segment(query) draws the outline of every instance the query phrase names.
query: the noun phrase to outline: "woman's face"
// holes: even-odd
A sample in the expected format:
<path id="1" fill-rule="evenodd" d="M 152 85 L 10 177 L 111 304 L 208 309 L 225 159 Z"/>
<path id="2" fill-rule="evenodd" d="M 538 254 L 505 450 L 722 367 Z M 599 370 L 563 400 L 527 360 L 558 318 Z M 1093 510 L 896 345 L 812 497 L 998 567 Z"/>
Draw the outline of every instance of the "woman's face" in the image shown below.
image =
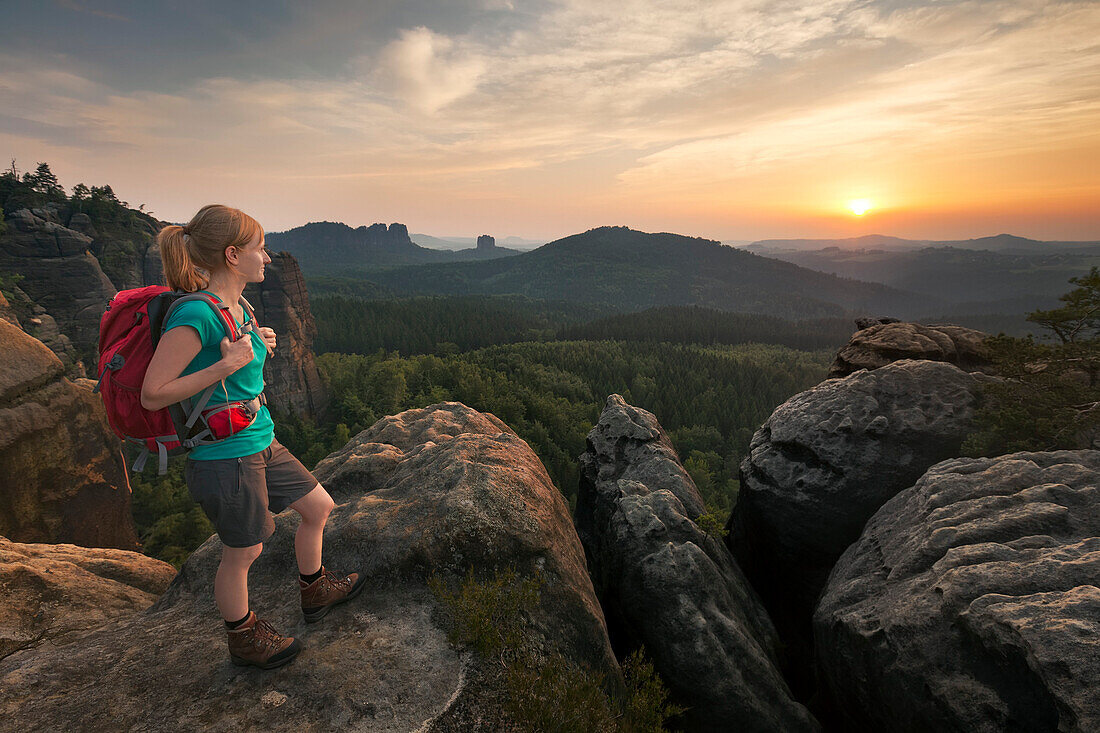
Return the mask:
<path id="1" fill-rule="evenodd" d="M 228 264 L 248 282 L 262 282 L 264 278 L 264 269 L 266 264 L 272 261 L 266 249 L 262 232 L 257 232 L 249 243 L 240 247 L 232 246 L 226 249 L 226 256 Z"/>

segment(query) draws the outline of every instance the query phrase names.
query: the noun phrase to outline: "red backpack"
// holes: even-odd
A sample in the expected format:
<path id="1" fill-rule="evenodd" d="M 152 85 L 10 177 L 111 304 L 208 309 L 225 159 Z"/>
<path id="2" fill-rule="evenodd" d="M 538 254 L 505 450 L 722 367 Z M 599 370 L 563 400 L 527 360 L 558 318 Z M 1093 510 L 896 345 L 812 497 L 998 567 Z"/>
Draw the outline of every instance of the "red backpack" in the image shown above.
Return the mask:
<path id="1" fill-rule="evenodd" d="M 144 446 L 131 470 L 141 472 L 150 454 L 158 453 L 159 474 L 166 473 L 168 455 L 184 452 L 196 446 L 210 444 L 233 435 L 251 424 L 261 404 L 267 404 L 263 394 L 247 402 L 234 402 L 205 409 L 219 382 L 205 390 L 193 406 L 189 399 L 154 411 L 145 409 L 141 404 L 141 391 L 145 375 L 170 313 L 183 302 L 195 300 L 207 303 L 216 313 L 230 340 L 235 341 L 254 327 L 255 315 L 251 305 L 242 297 L 240 301 L 251 320 L 240 330 L 227 305 L 211 294 L 173 291 L 166 287 L 154 285 L 120 292 L 111 300 L 101 320 L 99 342 L 99 381 L 95 389 L 101 395 L 111 427 L 121 439 Z"/>

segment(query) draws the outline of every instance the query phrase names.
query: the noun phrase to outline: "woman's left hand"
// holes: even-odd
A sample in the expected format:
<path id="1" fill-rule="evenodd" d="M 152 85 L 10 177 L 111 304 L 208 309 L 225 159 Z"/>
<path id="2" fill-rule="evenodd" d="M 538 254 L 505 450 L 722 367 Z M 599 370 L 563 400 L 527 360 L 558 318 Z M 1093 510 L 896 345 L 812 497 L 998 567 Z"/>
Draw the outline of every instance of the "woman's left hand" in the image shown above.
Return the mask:
<path id="1" fill-rule="evenodd" d="M 273 352 L 276 346 L 276 333 L 271 327 L 259 327 L 257 331 L 263 340 L 269 352 Z"/>

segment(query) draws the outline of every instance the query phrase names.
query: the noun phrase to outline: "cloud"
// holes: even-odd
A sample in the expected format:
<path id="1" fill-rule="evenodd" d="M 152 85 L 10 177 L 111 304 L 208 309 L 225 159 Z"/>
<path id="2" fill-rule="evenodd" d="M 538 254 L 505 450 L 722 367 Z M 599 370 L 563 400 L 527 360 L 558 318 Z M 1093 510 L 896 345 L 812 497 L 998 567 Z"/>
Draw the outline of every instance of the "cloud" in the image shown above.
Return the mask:
<path id="1" fill-rule="evenodd" d="M 383 87 L 388 87 L 402 100 L 426 114 L 431 114 L 472 92 L 485 69 L 485 63 L 481 58 L 462 48 L 449 37 L 435 33 L 422 26 L 409 30 L 401 30 L 400 37 L 387 45 L 379 55 L 379 67 L 375 73 Z"/>
<path id="2" fill-rule="evenodd" d="M 208 75 L 167 89 L 125 92 L 89 78 L 68 56 L 28 59 L 0 55 L 0 129 L 12 136 L 83 148 L 89 161 L 110 161 L 107 147 L 132 146 L 135 167 L 156 162 L 201 175 L 309 182 L 316 198 L 336 188 L 369 201 L 383 187 L 444 207 L 457 190 L 500 200 L 533 199 L 557 185 L 562 209 L 599 200 L 652 201 L 664 195 L 690 201 L 719 189 L 736 203 L 769 177 L 804 191 L 832 172 L 863 166 L 902 173 L 901 161 L 956 158 L 952 165 L 994 170 L 990 160 L 1088 142 L 1100 117 L 1100 54 L 1094 41 L 1100 10 L 1095 2 L 1008 0 L 899 4 L 844 0 L 732 0 L 721 2 L 621 0 L 613 5 L 577 0 L 531 3 L 478 0 L 462 10 L 470 19 L 431 17 L 430 4 L 403 3 L 389 14 L 362 16 L 371 36 L 357 45 L 341 34 L 339 74 L 282 62 L 274 79 L 254 73 Z M 300 29 L 284 28 L 283 40 L 312 47 L 338 31 L 330 17 Z"/>

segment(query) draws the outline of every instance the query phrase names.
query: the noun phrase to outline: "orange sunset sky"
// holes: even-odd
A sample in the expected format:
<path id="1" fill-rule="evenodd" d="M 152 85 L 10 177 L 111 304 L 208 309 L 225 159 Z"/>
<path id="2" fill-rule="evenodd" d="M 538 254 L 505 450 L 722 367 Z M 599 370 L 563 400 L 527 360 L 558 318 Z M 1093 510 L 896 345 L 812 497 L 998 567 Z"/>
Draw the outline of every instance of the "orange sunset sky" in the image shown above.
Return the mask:
<path id="1" fill-rule="evenodd" d="M 401 221 L 412 231 L 442 236 L 513 235 L 546 241 L 607 223 L 726 240 L 883 234 L 920 239 L 960 239 L 1006 232 L 1039 239 L 1100 240 L 1100 2 L 886 2 L 831 0 L 771 2 L 615 2 L 492 0 L 292 3 L 196 2 L 170 9 L 163 3 L 66 1 L 7 4 L 0 30 L 0 152 L 24 169 L 48 161 L 64 186 L 110 184 L 121 198 L 166 220 L 183 221 L 209 201 L 239 206 L 274 232 L 321 219 L 357 225 Z M 866 200 L 864 215 L 851 213 L 852 200 Z"/>

